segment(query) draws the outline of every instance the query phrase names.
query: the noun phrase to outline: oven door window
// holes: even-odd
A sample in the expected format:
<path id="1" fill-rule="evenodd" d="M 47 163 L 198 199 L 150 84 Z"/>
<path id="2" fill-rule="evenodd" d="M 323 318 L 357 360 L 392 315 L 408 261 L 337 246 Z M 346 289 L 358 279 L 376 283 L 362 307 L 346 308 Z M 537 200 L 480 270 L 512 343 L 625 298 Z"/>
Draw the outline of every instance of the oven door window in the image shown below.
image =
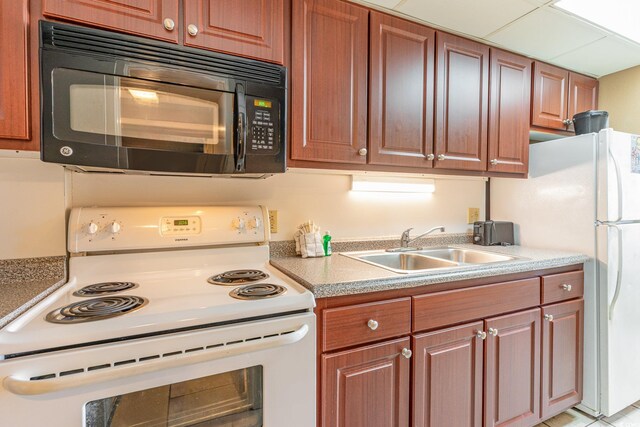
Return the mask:
<path id="1" fill-rule="evenodd" d="M 158 426 L 173 426 L 258 427 L 263 425 L 262 390 L 263 370 L 261 365 L 252 367 L 159 387 L 88 402 L 85 407 L 85 426 L 91 427 Z"/>
<path id="2" fill-rule="evenodd" d="M 53 71 L 52 77 L 54 106 L 53 111 L 53 135 L 60 140 L 143 149 L 228 155 L 233 155 L 232 131 L 234 98 L 233 93 L 158 82 L 68 69 L 58 68 Z"/>

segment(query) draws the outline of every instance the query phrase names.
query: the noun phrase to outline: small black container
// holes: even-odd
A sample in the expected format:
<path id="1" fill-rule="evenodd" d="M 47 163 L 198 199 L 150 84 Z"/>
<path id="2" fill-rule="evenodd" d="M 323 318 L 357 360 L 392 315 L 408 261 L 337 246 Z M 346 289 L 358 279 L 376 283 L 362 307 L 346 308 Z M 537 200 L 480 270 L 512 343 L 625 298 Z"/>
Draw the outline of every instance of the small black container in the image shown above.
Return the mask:
<path id="1" fill-rule="evenodd" d="M 573 122 L 576 135 L 580 135 L 594 132 L 598 132 L 601 130 L 609 127 L 608 111 L 596 110 L 584 111 L 573 116 Z"/>

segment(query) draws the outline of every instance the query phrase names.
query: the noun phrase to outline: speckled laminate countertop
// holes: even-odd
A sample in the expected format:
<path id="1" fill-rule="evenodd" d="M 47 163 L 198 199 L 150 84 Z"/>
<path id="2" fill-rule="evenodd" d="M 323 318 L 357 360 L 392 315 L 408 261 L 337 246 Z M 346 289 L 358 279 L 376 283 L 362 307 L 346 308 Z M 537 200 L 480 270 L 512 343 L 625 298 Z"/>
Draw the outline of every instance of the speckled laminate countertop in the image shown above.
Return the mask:
<path id="1" fill-rule="evenodd" d="M 519 246 L 497 247 L 483 247 L 471 244 L 456 244 L 449 247 L 466 248 L 493 252 L 520 257 L 516 260 L 480 265 L 471 265 L 422 273 L 408 274 L 397 273 L 335 253 L 329 257 L 304 259 L 296 257 L 271 258 L 271 264 L 307 288 L 318 298 L 373 292 L 413 287 L 478 278 L 546 269 L 585 263 L 589 258 L 583 254 L 550 250 L 533 249 Z"/>
<path id="2" fill-rule="evenodd" d="M 16 318 L 64 284 L 66 280 L 66 256 L 54 257 L 0 260 L 0 329 Z"/>

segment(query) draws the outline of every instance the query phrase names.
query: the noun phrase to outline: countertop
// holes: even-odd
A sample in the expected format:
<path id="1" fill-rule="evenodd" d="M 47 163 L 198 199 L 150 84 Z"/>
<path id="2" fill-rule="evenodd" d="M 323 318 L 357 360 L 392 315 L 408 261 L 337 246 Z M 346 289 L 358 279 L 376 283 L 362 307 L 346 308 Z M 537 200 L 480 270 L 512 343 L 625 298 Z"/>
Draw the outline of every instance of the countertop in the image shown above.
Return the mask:
<path id="1" fill-rule="evenodd" d="M 66 282 L 66 256 L 54 257 L 0 260 L 0 329 L 15 319 L 61 286 Z"/>
<path id="2" fill-rule="evenodd" d="M 473 265 L 420 273 L 405 274 L 397 273 L 335 253 L 329 257 L 303 259 L 291 256 L 271 259 L 270 263 L 276 268 L 286 274 L 311 291 L 316 298 L 340 296 L 414 287 L 493 276 L 554 268 L 584 263 L 590 258 L 578 253 L 528 248 L 520 246 L 500 246 L 484 247 L 471 244 L 456 244 L 449 247 L 466 248 L 493 252 L 520 257 L 516 260 L 480 265 Z"/>

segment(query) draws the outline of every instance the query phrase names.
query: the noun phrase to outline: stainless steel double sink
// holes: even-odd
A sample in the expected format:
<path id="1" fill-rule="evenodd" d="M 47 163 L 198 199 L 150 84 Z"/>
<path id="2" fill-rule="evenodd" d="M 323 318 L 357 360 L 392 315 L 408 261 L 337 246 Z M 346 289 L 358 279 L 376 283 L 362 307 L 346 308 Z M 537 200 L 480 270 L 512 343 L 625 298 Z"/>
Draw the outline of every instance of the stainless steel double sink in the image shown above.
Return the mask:
<path id="1" fill-rule="evenodd" d="M 518 257 L 480 250 L 449 247 L 439 247 L 435 248 L 428 248 L 399 252 L 374 251 L 358 252 L 346 252 L 341 254 L 348 257 L 398 273 L 414 273 L 431 271 L 441 269 L 449 269 L 454 268 L 516 260 Z"/>

